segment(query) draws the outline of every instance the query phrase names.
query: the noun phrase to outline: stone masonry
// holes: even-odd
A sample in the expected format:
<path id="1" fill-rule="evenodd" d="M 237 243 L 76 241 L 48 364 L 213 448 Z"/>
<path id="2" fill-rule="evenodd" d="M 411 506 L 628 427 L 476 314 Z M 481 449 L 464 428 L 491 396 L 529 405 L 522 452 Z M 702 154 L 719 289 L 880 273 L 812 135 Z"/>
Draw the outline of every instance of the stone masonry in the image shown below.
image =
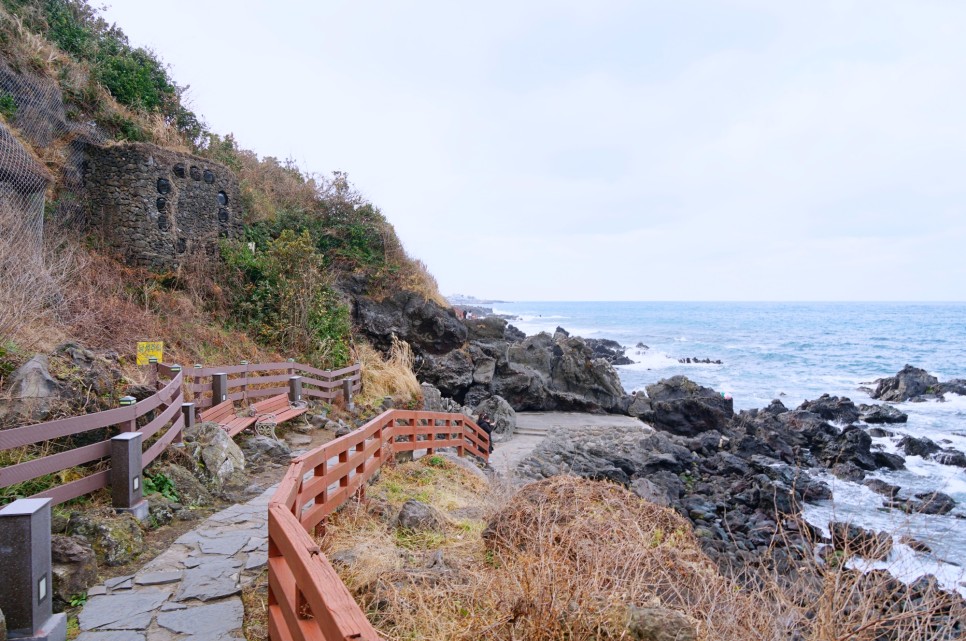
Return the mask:
<path id="1" fill-rule="evenodd" d="M 215 256 L 219 238 L 235 238 L 241 235 L 242 221 L 238 180 L 227 167 L 198 157 L 166 150 L 147 143 L 125 143 L 89 149 L 85 176 L 85 187 L 89 204 L 89 223 L 92 230 L 99 232 L 108 246 L 131 264 L 162 272 L 177 270 L 188 257 L 195 255 Z"/>

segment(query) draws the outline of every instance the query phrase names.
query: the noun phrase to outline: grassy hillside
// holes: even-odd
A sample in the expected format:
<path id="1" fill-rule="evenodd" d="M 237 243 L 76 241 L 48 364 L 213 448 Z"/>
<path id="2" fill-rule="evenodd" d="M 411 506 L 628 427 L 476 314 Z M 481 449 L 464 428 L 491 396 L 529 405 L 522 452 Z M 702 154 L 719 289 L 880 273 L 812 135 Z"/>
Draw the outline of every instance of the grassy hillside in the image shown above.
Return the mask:
<path id="1" fill-rule="evenodd" d="M 386 216 L 352 186 L 345 172 L 317 176 L 291 163 L 242 148 L 232 135 L 219 135 L 184 103 L 184 91 L 155 52 L 132 46 L 120 28 L 107 23 L 85 0 L 3 0 L 0 10 L 0 57 L 15 73 L 57 86 L 61 96 L 48 97 L 52 121 L 53 140 L 41 141 L 24 133 L 26 108 L 23 96 L 0 91 L 0 116 L 56 179 L 47 192 L 45 244 L 41 252 L 30 242 L 21 211 L 0 211 L 0 259 L 6 276 L 0 288 L 0 379 L 32 354 L 71 339 L 93 348 L 113 349 L 130 361 L 138 340 L 161 338 L 167 342 L 166 361 L 215 363 L 273 358 L 282 355 L 324 367 L 337 367 L 358 357 L 350 319 L 351 298 L 344 284 L 352 281 L 354 291 L 377 297 L 398 289 L 410 289 L 441 302 L 435 281 L 422 264 L 407 255 Z M 240 177 L 245 238 L 221 243 L 219 257 L 197 260 L 174 273 L 159 274 L 125 266 L 103 250 L 85 228 L 82 214 L 64 215 L 65 211 L 83 212 L 83 191 L 68 177 L 69 153 L 80 136 L 105 144 L 136 140 L 206 157 L 230 167 Z"/>

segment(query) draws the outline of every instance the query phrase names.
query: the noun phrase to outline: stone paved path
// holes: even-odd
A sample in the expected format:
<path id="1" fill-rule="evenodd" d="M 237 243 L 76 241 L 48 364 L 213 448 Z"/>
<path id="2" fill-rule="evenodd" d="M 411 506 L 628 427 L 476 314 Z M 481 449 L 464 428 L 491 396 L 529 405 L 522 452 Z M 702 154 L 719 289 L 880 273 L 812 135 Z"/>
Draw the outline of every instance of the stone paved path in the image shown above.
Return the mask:
<path id="1" fill-rule="evenodd" d="M 209 517 L 200 526 L 178 538 L 172 546 L 145 566 L 135 575 L 114 578 L 88 591 L 89 600 L 79 614 L 80 634 L 76 641 L 205 641 L 243 639 L 242 625 L 244 610 L 240 595 L 243 588 L 256 578 L 267 562 L 267 505 L 274 486 L 247 503 L 233 505 Z"/>

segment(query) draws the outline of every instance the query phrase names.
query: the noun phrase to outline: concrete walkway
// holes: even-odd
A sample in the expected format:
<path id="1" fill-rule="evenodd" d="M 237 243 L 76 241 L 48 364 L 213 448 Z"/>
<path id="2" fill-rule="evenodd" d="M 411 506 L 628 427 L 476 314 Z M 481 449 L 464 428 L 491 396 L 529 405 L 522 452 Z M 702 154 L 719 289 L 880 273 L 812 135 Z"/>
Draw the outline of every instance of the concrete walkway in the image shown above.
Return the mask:
<path id="1" fill-rule="evenodd" d="M 517 417 L 517 427 L 513 437 L 503 442 L 497 442 L 490 458 L 490 464 L 500 475 L 511 476 L 519 463 L 541 442 L 552 429 L 561 427 L 565 428 L 623 426 L 633 425 L 639 427 L 646 424 L 633 417 L 619 415 L 557 412 L 518 412 Z"/>
<path id="2" fill-rule="evenodd" d="M 79 614 L 80 634 L 76 641 L 161 641 L 190 640 L 203 641 L 244 639 L 242 628 L 244 609 L 240 595 L 243 588 L 256 578 L 267 563 L 267 504 L 275 488 L 271 488 L 247 503 L 233 505 L 209 517 L 200 526 L 177 539 L 173 545 L 134 575 L 114 578 L 88 591 L 89 600 Z"/>

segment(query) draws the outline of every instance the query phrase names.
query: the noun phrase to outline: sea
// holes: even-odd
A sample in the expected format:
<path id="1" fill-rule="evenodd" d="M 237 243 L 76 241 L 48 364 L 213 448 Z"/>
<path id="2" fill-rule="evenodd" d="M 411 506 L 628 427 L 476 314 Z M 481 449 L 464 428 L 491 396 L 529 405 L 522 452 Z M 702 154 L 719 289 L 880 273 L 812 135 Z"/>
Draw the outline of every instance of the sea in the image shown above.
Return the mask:
<path id="1" fill-rule="evenodd" d="M 562 327 L 573 335 L 619 341 L 634 364 L 616 367 L 626 392 L 642 390 L 649 384 L 679 374 L 732 396 L 736 410 L 764 407 L 776 398 L 791 409 L 824 393 L 851 398 L 855 403 L 874 403 L 865 388 L 874 388 L 876 379 L 896 374 L 906 363 L 923 368 L 943 381 L 966 376 L 966 303 L 826 302 L 493 302 L 494 313 L 512 316 L 510 323 L 529 335 Z M 805 518 L 826 533 L 829 521 L 845 521 L 894 535 L 895 547 L 888 560 L 873 563 L 853 562 L 865 568 L 884 568 L 906 582 L 931 573 L 946 587 L 966 594 L 966 470 L 907 455 L 905 471 L 879 471 L 867 475 L 901 487 L 900 497 L 937 489 L 951 496 L 958 504 L 951 513 L 941 516 L 909 515 L 882 507 L 882 497 L 860 484 L 840 480 L 818 469 L 813 472 L 832 487 L 834 500 L 806 506 Z M 947 393 L 945 402 L 902 403 L 896 405 L 910 417 L 906 424 L 882 425 L 896 436 L 873 439 L 873 445 L 897 454 L 896 442 L 905 434 L 929 438 L 943 446 L 966 452 L 966 397 Z M 917 552 L 900 541 L 908 536 L 931 547 L 932 553 Z M 680 363 L 686 358 L 720 360 L 721 364 Z"/>

